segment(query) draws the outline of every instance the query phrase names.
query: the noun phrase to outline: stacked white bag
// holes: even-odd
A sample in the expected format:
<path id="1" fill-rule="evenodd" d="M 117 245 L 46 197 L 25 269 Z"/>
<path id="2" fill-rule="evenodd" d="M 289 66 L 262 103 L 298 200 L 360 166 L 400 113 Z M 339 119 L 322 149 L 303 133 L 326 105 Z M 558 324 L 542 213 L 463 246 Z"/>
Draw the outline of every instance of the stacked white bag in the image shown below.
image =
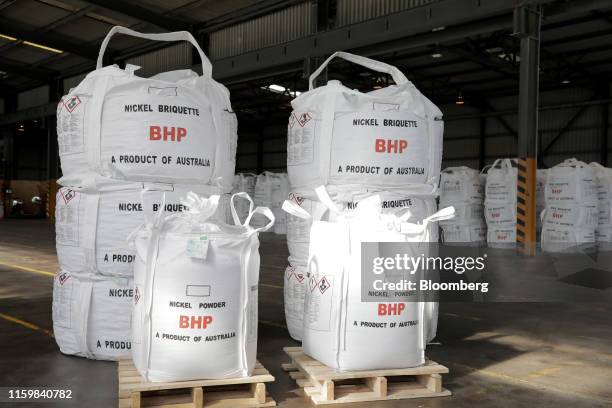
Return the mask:
<path id="1" fill-rule="evenodd" d="M 595 233 L 597 242 L 601 249 L 610 249 L 610 244 L 612 244 L 612 221 L 610 217 L 611 215 L 612 201 L 612 169 L 605 167 L 598 163 L 593 162 L 589 164 L 594 169 L 596 177 L 598 193 L 598 221 Z"/>
<path id="2" fill-rule="evenodd" d="M 251 173 L 239 173 L 234 176 L 234 180 L 232 189 L 231 193 L 245 192 L 251 197 L 255 197 L 255 191 L 256 175 Z M 249 213 L 249 204 L 246 200 L 241 200 L 236 203 L 236 211 L 240 219 L 241 220 L 245 220 Z"/>
<path id="3" fill-rule="evenodd" d="M 595 230 L 598 225 L 599 212 L 598 203 L 598 186 L 594 168 L 576 159 L 569 159 L 549 169 L 545 191 L 546 207 L 542 215 L 543 223 L 541 239 L 541 246 L 544 251 L 551 252 L 566 252 L 575 250 L 581 247 L 590 246 L 595 243 Z"/>
<path id="4" fill-rule="evenodd" d="M 478 243 L 486 241 L 487 231 L 484 215 L 484 178 L 479 171 L 464 166 L 447 168 L 442 171 L 440 178 L 440 207 L 455 206 L 455 218 L 439 223 L 443 235 L 443 241 L 449 243 Z"/>
<path id="5" fill-rule="evenodd" d="M 485 199 L 485 217 L 487 225 L 487 241 L 490 247 L 507 247 L 514 246 L 516 242 L 516 230 L 517 188 L 517 173 L 516 160 L 506 159 L 497 159 L 489 169 L 486 176 Z"/>
<path id="6" fill-rule="evenodd" d="M 309 91 L 303 93 L 292 101 L 293 110 L 288 125 L 287 165 L 290 188 L 289 200 L 310 214 L 312 218 L 303 219 L 290 212 L 287 221 L 287 239 L 290 257 L 285 276 L 285 306 L 287 325 L 293 338 L 300 341 L 305 323 L 299 311 L 303 310 L 301 295 L 307 292 L 307 279 L 296 279 L 309 274 L 307 268 L 313 221 L 333 220 L 333 216 L 315 193 L 315 188 L 325 186 L 336 208 L 349 213 L 359 208 L 361 202 L 375 195 L 380 196 L 383 213 L 411 212 L 410 221 L 417 222 L 436 212 L 435 197 L 441 164 L 443 124 L 441 111 L 418 90 L 397 68 L 378 61 L 343 52 L 335 52 L 309 78 Z M 366 93 L 343 86 L 339 81 L 331 80 L 326 85 L 315 88 L 313 83 L 333 58 L 339 58 L 391 76 L 396 84 Z M 437 304 L 429 303 L 423 307 L 430 312 L 426 324 L 429 334 L 427 340 L 434 338 L 437 319 Z M 437 228 L 429 227 L 428 239 L 437 240 Z"/>
<path id="7" fill-rule="evenodd" d="M 281 209 L 283 201 L 287 198 L 289 187 L 286 173 L 275 173 L 267 171 L 256 176 L 254 200 L 256 206 L 268 207 L 271 208 L 276 218 L 274 230 L 275 234 L 286 234 L 286 217 L 284 213 Z M 264 225 L 267 221 L 262 217 L 258 216 L 253 220 L 253 225 L 258 226 Z"/>
<path id="8" fill-rule="evenodd" d="M 254 209 L 250 198 L 245 192 L 232 196 L 232 214 L 235 226 L 214 220 L 219 195 L 206 199 L 189 192 L 185 203 L 190 210 L 177 215 L 164 216 L 161 210 L 153 222 L 134 232 L 132 238 L 137 254 L 134 277 L 135 289 L 132 325 L 133 359 L 137 369 L 147 381 L 161 382 L 242 377 L 251 375 L 256 360 L 258 313 L 258 284 L 260 263 L 258 232 L 270 229 L 274 222 L 274 216 L 268 208 L 258 207 Z M 233 204 L 235 196 L 246 198 L 250 204 L 251 211 L 246 220 L 241 222 Z M 265 217 L 269 221 L 263 228 L 252 228 L 249 224 L 255 214 Z"/>
<path id="9" fill-rule="evenodd" d="M 61 99 L 57 109 L 57 132 L 63 176 L 58 182 L 62 187 L 57 193 L 56 220 L 56 243 L 60 267 L 54 283 L 53 314 L 55 337 L 62 352 L 98 359 L 116 359 L 130 355 L 130 323 L 134 251 L 127 246 L 127 235 L 162 206 L 170 213 L 184 210 L 178 198 L 191 189 L 202 195 L 221 194 L 221 204 L 217 217 L 224 219 L 229 210 L 228 192 L 231 188 L 234 173 L 237 124 L 230 104 L 228 90 L 211 78 L 212 66 L 189 32 L 143 34 L 121 27 L 113 27 L 102 43 L 96 67 L 84 80 Z M 187 41 L 195 46 L 202 61 L 203 76 L 189 70 L 167 72 L 148 78 L 137 77 L 134 73 L 139 67 L 129 65 L 122 69 L 115 65 L 103 67 L 103 57 L 111 37 L 117 33 L 158 41 Z"/>
<path id="10" fill-rule="evenodd" d="M 409 367 L 423 364 L 426 343 L 432 335 L 429 323 L 432 303 L 413 299 L 395 303 L 398 313 L 381 315 L 378 302 L 363 302 L 360 276 L 362 272 L 361 243 L 366 242 L 411 242 L 412 256 L 429 255 L 427 242 L 432 241 L 430 222 L 454 216 L 452 206 L 426 218 L 419 224 L 408 223 L 405 216 L 382 213 L 380 197 L 376 195 L 363 200 L 355 210 L 340 210 L 327 194 L 324 187 L 319 187 L 316 191 L 321 201 L 331 213 L 330 221 L 313 220 L 308 263 L 309 269 L 304 307 L 303 344 L 305 353 L 328 366 L 340 370 L 361 370 Z M 305 218 L 312 217 L 304 209 L 288 201 L 285 206 L 295 214 Z"/>
<path id="11" fill-rule="evenodd" d="M 304 218 L 292 210 L 293 206 L 283 207 L 287 213 L 287 243 L 290 256 L 289 265 L 286 269 L 284 285 L 285 315 L 290 336 L 298 341 L 302 340 L 303 308 L 305 289 L 307 282 L 299 277 L 308 275 L 307 263 L 309 251 L 311 229 L 313 220 L 330 220 L 330 215 L 328 209 L 317 197 L 308 196 L 293 192 L 289 194 L 288 200 L 312 216 Z M 348 191 L 331 185 L 327 191 L 336 207 L 346 212 L 355 211 L 358 207 L 359 203 L 373 196 L 379 196 L 381 200 L 381 208 L 383 213 L 400 215 L 410 211 L 410 220 L 421 220 L 436 212 L 436 203 L 434 197 L 420 196 L 411 196 L 404 192 L 399 190 L 378 191 L 374 190 L 356 191 Z M 437 228 L 432 226 L 429 235 L 434 243 L 438 239 Z"/>

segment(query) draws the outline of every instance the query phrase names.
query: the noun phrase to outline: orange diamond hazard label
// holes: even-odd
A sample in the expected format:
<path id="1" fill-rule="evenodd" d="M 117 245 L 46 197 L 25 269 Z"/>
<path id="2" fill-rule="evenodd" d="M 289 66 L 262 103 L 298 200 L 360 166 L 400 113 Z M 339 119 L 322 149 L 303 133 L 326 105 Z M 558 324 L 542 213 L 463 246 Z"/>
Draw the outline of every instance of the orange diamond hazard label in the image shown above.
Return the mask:
<path id="1" fill-rule="evenodd" d="M 57 278 L 60 285 L 63 286 L 66 281 L 70 278 L 70 275 L 64 272 L 64 273 L 59 274 Z"/>
<path id="2" fill-rule="evenodd" d="M 294 113 L 292 113 L 289 119 L 289 125 L 288 123 L 289 128 L 293 128 L 293 125 L 294 127 L 296 121 L 296 117 Z"/>
<path id="3" fill-rule="evenodd" d="M 81 101 L 79 97 L 75 95 L 75 96 L 72 97 L 63 102 L 66 109 L 69 113 L 72 113 L 81 103 Z"/>
<path id="4" fill-rule="evenodd" d="M 319 281 L 318 286 L 318 288 L 321 293 L 322 294 L 326 292 L 331 286 L 329 282 L 326 277 L 324 277 Z"/>
<path id="5" fill-rule="evenodd" d="M 304 198 L 303 197 L 293 193 L 290 193 L 289 196 L 289 200 L 293 201 L 299 205 L 301 206 L 304 200 Z"/>
<path id="6" fill-rule="evenodd" d="M 138 287 L 137 285 L 135 289 L 134 300 L 134 304 L 137 304 L 139 301 L 141 297 L 141 295 Z"/>
<path id="7" fill-rule="evenodd" d="M 75 191 L 67 189 L 65 190 L 63 190 L 62 195 L 63 201 L 64 199 L 65 204 L 68 204 L 76 195 Z"/>
<path id="8" fill-rule="evenodd" d="M 317 282 L 316 278 L 312 277 L 309 280 L 309 286 L 311 293 L 317 286 Z"/>
<path id="9" fill-rule="evenodd" d="M 303 282 L 304 278 L 304 275 L 301 273 L 295 273 L 295 275 L 297 279 L 300 283 Z"/>
<path id="10" fill-rule="evenodd" d="M 312 119 L 312 116 L 307 112 L 303 113 L 302 113 L 297 120 L 300 126 L 303 127 Z"/>

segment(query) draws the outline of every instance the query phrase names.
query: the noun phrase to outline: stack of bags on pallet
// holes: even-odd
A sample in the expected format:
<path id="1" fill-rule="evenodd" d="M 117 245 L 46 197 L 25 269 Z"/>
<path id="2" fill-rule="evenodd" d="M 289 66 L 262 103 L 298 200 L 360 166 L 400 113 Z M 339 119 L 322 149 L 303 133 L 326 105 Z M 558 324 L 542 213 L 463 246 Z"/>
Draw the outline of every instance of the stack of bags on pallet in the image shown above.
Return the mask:
<path id="1" fill-rule="evenodd" d="M 445 221 L 439 223 L 442 232 L 442 240 L 446 243 L 481 243 L 486 241 L 487 230 L 484 218 L 484 176 L 477 170 L 463 166 L 446 168 L 442 172 L 440 178 L 440 208 L 455 206 L 455 218 Z"/>
<path id="2" fill-rule="evenodd" d="M 53 316 L 55 338 L 62 352 L 97 359 L 116 359 L 129 355 L 131 346 L 130 332 L 132 299 L 138 300 L 133 288 L 133 264 L 136 252 L 127 245 L 128 235 L 160 209 L 169 213 L 180 212 L 185 208 L 179 199 L 191 190 L 202 196 L 221 195 L 222 204 L 214 216 L 225 218 L 227 199 L 234 173 L 237 124 L 231 109 L 228 91 L 212 79 L 210 63 L 190 33 L 143 34 L 121 27 L 114 27 L 102 43 L 96 69 L 62 99 L 57 107 L 57 130 L 63 176 L 58 182 L 63 187 L 58 191 L 56 213 L 56 241 L 60 268 L 54 281 Z M 115 33 L 162 41 L 188 41 L 195 46 L 202 60 L 203 76 L 187 70 L 166 72 L 147 79 L 138 77 L 133 73 L 138 67 L 101 66 L 106 46 Z"/>
<path id="3" fill-rule="evenodd" d="M 239 220 L 234 205 L 237 195 L 252 204 L 250 197 L 242 191 L 232 196 L 232 216 L 235 225 L 231 226 L 215 217 L 220 197 L 216 194 L 207 199 L 190 192 L 184 201 L 189 210 L 176 215 L 159 214 L 153 221 L 142 226 L 129 237 L 137 252 L 134 270 L 134 307 L 132 323 L 133 359 L 136 367 L 145 380 L 159 382 L 245 377 L 251 375 L 256 362 L 258 311 L 259 246 L 258 232 L 271 228 L 275 218 L 268 208 L 259 207 L 252 209 L 244 222 Z M 266 225 L 255 229 L 249 224 L 255 214 L 267 219 Z"/>
<path id="4" fill-rule="evenodd" d="M 597 243 L 599 248 L 608 251 L 612 248 L 612 221 L 611 217 L 612 207 L 612 169 L 605 167 L 598 163 L 593 162 L 589 164 L 594 169 L 596 178 L 598 193 L 598 221 L 595 233 Z"/>
<path id="5" fill-rule="evenodd" d="M 595 231 L 598 226 L 599 211 L 598 202 L 598 187 L 595 169 L 587 164 L 575 159 L 569 159 L 549 169 L 545 191 L 546 206 L 542 216 L 543 224 L 541 238 L 541 246 L 544 251 L 551 252 L 569 252 L 593 246 L 595 242 Z"/>
<path id="6" fill-rule="evenodd" d="M 362 310 L 359 321 L 395 321 L 392 317 L 377 315 L 375 303 L 360 303 L 358 289 L 360 279 L 353 279 L 350 287 L 341 288 L 344 273 L 360 275 L 354 264 L 339 266 L 341 262 L 359 257 L 360 241 L 377 240 L 376 231 L 371 235 L 352 236 L 340 227 L 346 223 L 364 226 L 370 216 L 381 229 L 381 241 L 389 237 L 394 241 L 437 241 L 437 227 L 420 225 L 416 235 L 407 239 L 406 235 L 382 232 L 389 225 L 381 220 L 405 213 L 402 222 L 420 222 L 436 212 L 435 198 L 441 163 L 443 124 L 440 110 L 419 92 L 397 68 L 377 61 L 338 51 L 328 59 L 310 76 L 310 89 L 292 101 L 293 111 L 288 124 L 288 172 L 291 191 L 285 206 L 290 215 L 287 222 L 287 237 L 290 256 L 285 275 L 285 311 L 290 335 L 297 340 L 303 339 L 304 351 L 328 365 L 342 369 L 373 368 L 410 366 L 422 363 L 420 356 L 426 341 L 434 337 L 437 320 L 437 304 L 416 302 L 408 306 L 417 322 L 414 326 L 374 329 L 363 327 L 341 327 L 338 322 L 353 321 L 354 315 L 347 319 L 332 304 L 349 301 L 348 309 Z M 331 60 L 337 57 L 391 76 L 396 84 L 364 94 L 344 86 L 339 81 L 331 80 L 324 86 L 314 88 L 314 81 Z M 327 252 L 335 266 L 326 270 L 314 266 L 319 250 Z M 345 351 L 347 358 L 330 358 L 332 349 Z M 333 345 L 330 338 L 342 339 L 343 344 Z M 374 210 L 371 206 L 372 200 L 378 200 Z"/>
<path id="7" fill-rule="evenodd" d="M 516 240 L 516 226 L 517 218 L 516 214 L 517 206 L 517 173 L 516 160 L 506 159 L 497 159 L 489 169 L 486 176 L 485 197 L 485 217 L 487 225 L 487 243 L 492 247 L 506 248 L 515 246 Z"/>
<path id="8" fill-rule="evenodd" d="M 275 173 L 267 171 L 256 176 L 254 191 L 254 200 L 255 206 L 258 206 L 271 208 L 276 218 L 273 232 L 282 235 L 286 234 L 286 216 L 282 208 L 282 204 L 288 195 L 289 185 L 288 178 L 286 173 Z M 253 225 L 258 226 L 265 225 L 266 219 L 260 216 L 256 216 Z"/>

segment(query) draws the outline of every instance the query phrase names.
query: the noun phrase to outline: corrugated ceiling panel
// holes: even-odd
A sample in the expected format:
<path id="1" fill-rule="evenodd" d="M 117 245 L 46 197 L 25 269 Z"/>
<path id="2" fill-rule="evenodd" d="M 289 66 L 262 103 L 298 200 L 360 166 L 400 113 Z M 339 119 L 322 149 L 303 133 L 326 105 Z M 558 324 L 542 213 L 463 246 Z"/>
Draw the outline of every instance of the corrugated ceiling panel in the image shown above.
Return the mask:
<path id="1" fill-rule="evenodd" d="M 438 0 L 338 0 L 337 7 L 337 26 L 343 26 L 356 23 L 378 17 L 413 8 L 425 5 Z"/>
<path id="2" fill-rule="evenodd" d="M 218 59 L 237 55 L 252 50 L 281 43 L 312 34 L 314 30 L 314 9 L 308 1 L 274 13 L 251 20 L 211 33 L 210 38 L 210 59 Z"/>

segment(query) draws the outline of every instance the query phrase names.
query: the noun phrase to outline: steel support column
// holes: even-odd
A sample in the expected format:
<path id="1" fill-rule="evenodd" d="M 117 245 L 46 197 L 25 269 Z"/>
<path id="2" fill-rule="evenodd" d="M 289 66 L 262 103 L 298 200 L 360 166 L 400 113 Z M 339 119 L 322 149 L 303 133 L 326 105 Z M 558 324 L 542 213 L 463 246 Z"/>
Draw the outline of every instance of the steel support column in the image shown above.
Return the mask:
<path id="1" fill-rule="evenodd" d="M 514 35 L 520 38 L 520 74 L 519 97 L 518 134 L 518 154 L 519 158 L 517 188 L 517 242 L 519 250 L 526 255 L 534 255 L 536 246 L 536 181 L 538 130 L 538 115 L 540 40 L 541 18 L 541 10 L 538 6 L 528 5 L 526 1 L 520 1 L 514 11 Z"/>

